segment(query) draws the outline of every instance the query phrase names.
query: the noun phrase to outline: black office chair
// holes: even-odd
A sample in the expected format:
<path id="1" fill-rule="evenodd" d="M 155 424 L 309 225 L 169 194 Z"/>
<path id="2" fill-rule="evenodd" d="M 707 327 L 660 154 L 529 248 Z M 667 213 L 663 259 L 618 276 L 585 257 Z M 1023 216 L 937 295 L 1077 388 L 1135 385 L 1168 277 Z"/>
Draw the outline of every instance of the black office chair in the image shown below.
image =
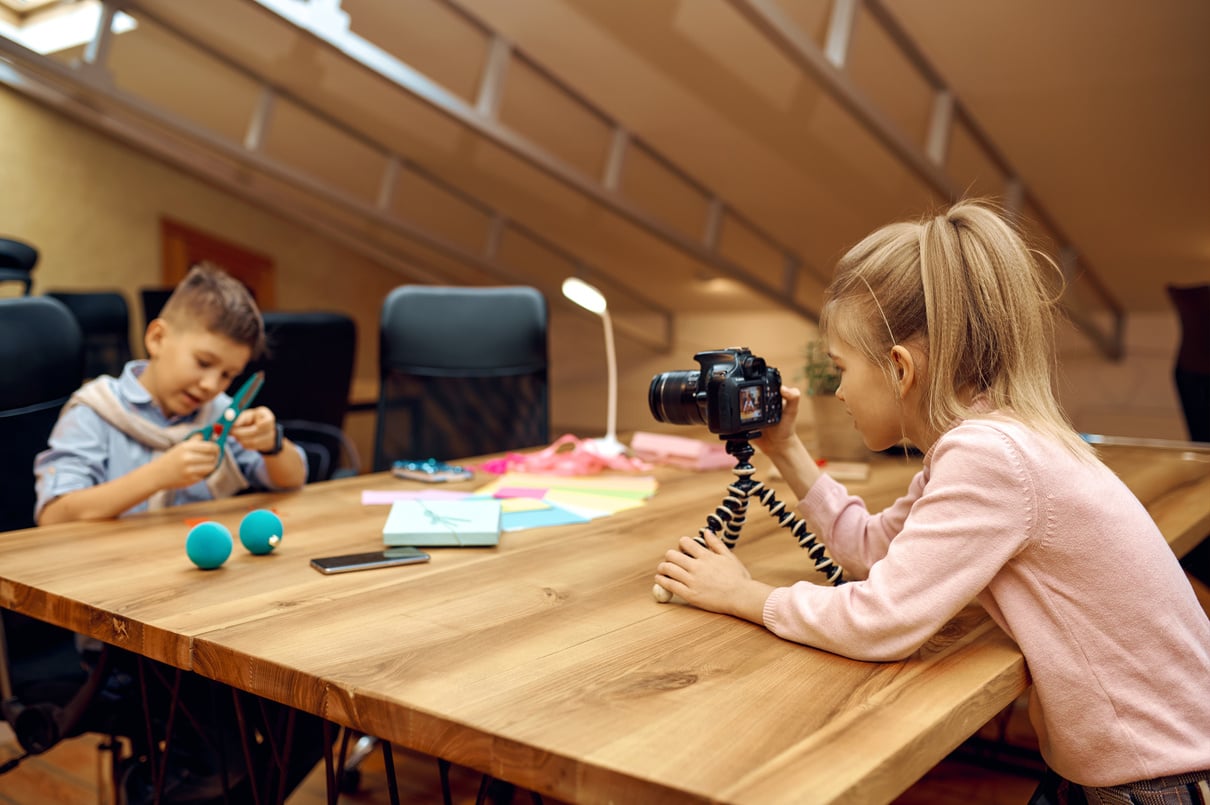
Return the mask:
<path id="1" fill-rule="evenodd" d="M 1210 442 L 1210 284 L 1190 286 L 1167 285 L 1167 292 L 1177 312 L 1181 328 L 1181 338 L 1174 368 L 1174 377 L 1190 439 L 1194 441 Z"/>
<path id="2" fill-rule="evenodd" d="M 487 287 L 400 286 L 391 291 L 384 302 L 380 323 L 380 383 L 375 442 L 374 472 L 388 469 L 394 460 L 435 458 L 447 460 L 542 445 L 549 441 L 547 304 L 540 292 L 528 286 Z M 359 740 L 342 771 L 342 789 L 351 790 L 357 787 L 358 765 L 378 741 L 367 735 Z M 484 775 L 479 802 L 494 790 L 497 801 L 511 797 L 511 786 Z M 439 761 L 444 799 L 449 803 L 448 762 Z M 534 802 L 542 801 L 536 793 L 531 793 Z"/>
<path id="3" fill-rule="evenodd" d="M 1190 286 L 1167 286 L 1167 292 L 1177 312 L 1181 328 L 1181 337 L 1173 374 L 1190 440 L 1210 443 L 1210 284 Z M 1205 539 L 1182 558 L 1182 565 L 1187 572 L 1204 584 L 1210 585 L 1210 539 Z"/>
<path id="4" fill-rule="evenodd" d="M 360 460 L 356 448 L 342 431 L 356 355 L 356 322 L 344 313 L 310 311 L 302 312 L 268 311 L 263 314 L 268 350 L 267 356 L 250 363 L 243 375 L 231 384 L 235 389 L 249 373 L 264 369 L 266 381 L 255 403 L 273 410 L 287 437 L 304 449 L 308 458 L 308 483 L 353 474 L 360 470 Z"/>
<path id="5" fill-rule="evenodd" d="M 158 317 L 162 309 L 173 292 L 174 287 L 146 287 L 140 289 L 139 296 L 144 330 L 151 321 Z"/>
<path id="6" fill-rule="evenodd" d="M 36 455 L 47 447 L 48 438 L 63 405 L 80 384 L 83 364 L 83 336 L 73 316 L 61 302 L 45 297 L 26 296 L 0 300 L 0 365 L 4 380 L 0 385 L 0 522 L 0 532 L 34 527 L 35 484 L 32 466 Z M 0 609 L 0 716 L 11 725 L 24 752 L 38 755 L 80 728 L 84 708 L 96 691 L 84 689 L 89 676 L 81 670 L 71 632 L 15 612 Z M 16 759 L 0 769 L 0 774 L 16 765 Z"/>
<path id="7" fill-rule="evenodd" d="M 69 310 L 58 301 L 44 297 L 0 298 L 0 365 L 4 380 L 0 385 L 0 507 L 0 531 L 33 527 L 34 496 L 33 457 L 47 446 L 47 440 L 63 405 L 81 383 L 83 363 L 83 337 L 79 326 Z"/>
<path id="8" fill-rule="evenodd" d="M 374 471 L 387 470 L 394 460 L 433 458 L 447 460 L 543 445 L 549 441 L 547 307 L 543 295 L 532 287 L 459 287 L 403 286 L 392 290 L 383 304 L 380 326 L 380 386 L 375 443 Z"/>
<path id="9" fill-rule="evenodd" d="M 124 294 L 114 291 L 83 292 L 67 291 L 57 291 L 44 294 L 63 303 L 75 317 L 83 333 L 85 353 L 84 364 L 84 378 L 91 378 L 106 374 L 118 377 L 132 356 L 129 332 L 130 322 L 129 310 Z"/>
<path id="10" fill-rule="evenodd" d="M 18 240 L 7 238 L 0 238 L 0 281 L 13 281 L 20 282 L 23 286 L 23 295 L 29 295 L 32 287 L 32 280 L 31 273 L 38 261 L 39 253 L 33 246 Z"/>

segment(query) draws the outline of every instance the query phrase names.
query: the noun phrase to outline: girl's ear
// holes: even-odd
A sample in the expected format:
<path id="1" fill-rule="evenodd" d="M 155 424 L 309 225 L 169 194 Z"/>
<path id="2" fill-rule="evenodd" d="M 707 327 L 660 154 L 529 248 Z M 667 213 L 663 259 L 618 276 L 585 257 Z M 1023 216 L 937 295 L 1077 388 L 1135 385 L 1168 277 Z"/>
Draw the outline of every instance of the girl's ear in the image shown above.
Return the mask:
<path id="1" fill-rule="evenodd" d="M 891 359 L 895 373 L 895 389 L 897 396 L 901 399 L 905 398 L 915 384 L 917 372 L 917 367 L 915 359 L 911 351 L 902 345 L 896 344 L 891 351 Z"/>

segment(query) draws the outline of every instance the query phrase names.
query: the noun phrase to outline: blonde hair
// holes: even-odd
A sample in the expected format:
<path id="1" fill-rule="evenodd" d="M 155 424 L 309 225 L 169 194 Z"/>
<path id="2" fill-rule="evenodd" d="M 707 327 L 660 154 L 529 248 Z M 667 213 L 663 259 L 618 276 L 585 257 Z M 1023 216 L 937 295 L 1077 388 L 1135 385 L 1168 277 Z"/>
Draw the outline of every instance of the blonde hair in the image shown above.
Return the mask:
<path id="1" fill-rule="evenodd" d="M 249 290 L 240 282 L 215 265 L 207 263 L 194 264 L 166 302 L 159 316 L 177 327 L 196 326 L 250 348 L 253 360 L 264 354 L 266 347 L 263 319 Z"/>
<path id="2" fill-rule="evenodd" d="M 940 434 L 964 419 L 978 415 L 977 404 L 988 404 L 1058 439 L 1077 455 L 1091 457 L 1092 450 L 1073 429 L 1056 399 L 1057 365 L 1054 342 L 1062 277 L 1052 261 L 1032 251 L 1015 228 L 989 202 L 966 200 L 918 223 L 902 222 L 882 227 L 852 248 L 839 262 L 821 314 L 820 330 L 850 345 L 895 378 L 890 349 L 898 343 L 923 349 L 923 411 L 931 428 Z M 1058 284 L 1049 287 L 1043 268 L 1050 268 Z"/>

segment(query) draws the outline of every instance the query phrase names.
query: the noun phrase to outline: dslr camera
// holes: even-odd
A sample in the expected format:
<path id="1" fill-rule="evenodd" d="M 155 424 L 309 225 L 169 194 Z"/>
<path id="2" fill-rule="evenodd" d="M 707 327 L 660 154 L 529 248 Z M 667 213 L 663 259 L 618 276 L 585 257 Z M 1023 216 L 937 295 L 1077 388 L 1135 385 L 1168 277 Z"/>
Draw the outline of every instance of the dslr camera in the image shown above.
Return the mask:
<path id="1" fill-rule="evenodd" d="M 726 437 L 753 438 L 751 432 L 780 421 L 782 407 L 780 373 L 744 346 L 697 353 L 693 358 L 700 364 L 700 371 L 672 371 L 654 375 L 649 388 L 649 408 L 657 421 L 675 424 L 705 424 L 712 433 Z"/>

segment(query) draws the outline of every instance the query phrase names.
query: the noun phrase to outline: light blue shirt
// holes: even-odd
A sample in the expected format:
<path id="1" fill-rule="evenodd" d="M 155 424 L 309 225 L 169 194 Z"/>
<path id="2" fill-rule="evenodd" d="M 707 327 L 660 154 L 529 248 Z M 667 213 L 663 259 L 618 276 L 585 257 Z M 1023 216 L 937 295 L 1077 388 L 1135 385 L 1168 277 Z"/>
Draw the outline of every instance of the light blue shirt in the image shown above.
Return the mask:
<path id="1" fill-rule="evenodd" d="M 36 518 L 48 502 L 65 494 L 101 484 L 125 475 L 156 457 L 153 449 L 133 439 L 101 418 L 91 407 L 80 404 L 60 416 L 50 436 L 48 449 L 38 454 L 34 463 L 37 497 L 35 511 Z M 144 359 L 128 362 L 119 378 L 103 377 L 119 401 L 129 410 L 158 426 L 165 427 L 184 423 L 193 424 L 197 414 L 169 418 L 152 399 L 151 393 L 137 380 L 148 364 Z M 253 486 L 265 489 L 275 489 L 268 476 L 263 456 L 258 452 L 244 448 L 233 439 L 228 439 L 224 449 L 230 451 L 241 471 Z M 167 506 L 214 499 L 204 480 L 187 487 L 170 491 Z M 123 512 L 121 516 L 146 511 L 148 503 L 144 501 Z M 217 400 L 224 409 L 232 400 L 227 394 L 219 393 Z M 294 446 L 306 462 L 302 449 Z M 197 421 L 198 428 L 210 423 Z"/>

